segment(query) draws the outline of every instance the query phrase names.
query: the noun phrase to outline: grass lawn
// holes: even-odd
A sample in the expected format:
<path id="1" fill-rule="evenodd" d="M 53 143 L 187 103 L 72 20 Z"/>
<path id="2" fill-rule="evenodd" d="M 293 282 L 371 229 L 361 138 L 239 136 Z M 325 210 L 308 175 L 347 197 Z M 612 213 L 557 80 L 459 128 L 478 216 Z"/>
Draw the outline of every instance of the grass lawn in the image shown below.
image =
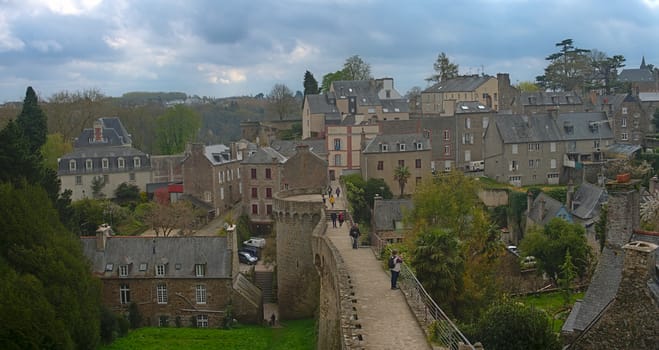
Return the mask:
<path id="1" fill-rule="evenodd" d="M 550 318 L 550 322 L 554 331 L 559 333 L 569 313 L 570 309 L 576 300 L 583 298 L 584 294 L 583 292 L 574 294 L 571 295 L 569 306 L 566 307 L 564 302 L 563 295 L 559 292 L 552 293 L 533 295 L 518 298 L 519 301 L 529 306 L 533 306 L 546 312 Z"/>
<path id="2" fill-rule="evenodd" d="M 162 349 L 201 350 L 210 350 L 214 349 L 231 350 L 245 349 L 254 350 L 268 349 L 277 350 L 293 349 L 312 350 L 316 348 L 315 322 L 312 318 L 308 320 L 284 321 L 281 328 L 273 328 L 258 326 L 241 326 L 230 330 L 218 329 L 172 328 L 143 328 L 132 331 L 124 338 L 117 339 L 114 343 L 100 348 L 100 350 L 158 350 Z"/>

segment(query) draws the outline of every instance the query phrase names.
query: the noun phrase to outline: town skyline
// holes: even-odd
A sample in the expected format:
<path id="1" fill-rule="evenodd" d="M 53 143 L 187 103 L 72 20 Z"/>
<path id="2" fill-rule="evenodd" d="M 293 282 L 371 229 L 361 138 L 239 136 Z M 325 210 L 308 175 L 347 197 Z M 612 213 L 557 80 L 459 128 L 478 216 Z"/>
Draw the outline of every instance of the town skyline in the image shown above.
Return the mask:
<path id="1" fill-rule="evenodd" d="M 393 77 L 396 89 L 404 94 L 413 87 L 427 88 L 425 79 L 433 73 L 432 66 L 440 52 L 445 52 L 451 61 L 459 65 L 459 74 L 486 74 L 509 73 L 512 84 L 535 80 L 549 63 L 544 58 L 558 50 L 555 44 L 567 38 L 573 39 L 575 47 L 600 51 L 610 56 L 624 55 L 626 68 L 638 68 L 643 57 L 648 64 L 659 65 L 659 21 L 659 0 L 615 1 L 604 6 L 597 2 L 486 0 L 460 4 L 413 1 L 404 6 L 387 1 L 369 1 L 365 2 L 296 0 L 274 3 L 256 1 L 243 4 L 198 1 L 186 3 L 145 1 L 137 3 L 94 0 L 47 1 L 34 0 L 29 2 L 6 1 L 0 11 L 0 82 L 0 102 L 20 101 L 27 86 L 33 86 L 43 100 L 57 92 L 96 89 L 109 96 L 118 96 L 129 91 L 178 91 L 193 95 L 216 97 L 249 96 L 269 93 L 274 84 L 286 84 L 292 91 L 302 90 L 304 72 L 309 70 L 320 84 L 325 74 L 339 70 L 348 57 L 358 55 L 369 65 L 374 78 Z"/>

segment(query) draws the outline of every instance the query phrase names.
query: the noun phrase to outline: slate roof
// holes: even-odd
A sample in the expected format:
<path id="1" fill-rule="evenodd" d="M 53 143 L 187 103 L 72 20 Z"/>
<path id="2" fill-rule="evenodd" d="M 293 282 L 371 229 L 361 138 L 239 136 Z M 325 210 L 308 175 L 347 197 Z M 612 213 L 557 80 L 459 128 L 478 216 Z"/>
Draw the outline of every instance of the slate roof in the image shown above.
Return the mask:
<path id="1" fill-rule="evenodd" d="M 307 100 L 311 113 L 316 114 L 334 114 L 339 115 L 339 112 L 334 103 L 331 102 L 335 101 L 334 95 L 327 94 L 310 94 L 306 96 Z"/>
<path id="2" fill-rule="evenodd" d="M 591 126 L 591 122 L 599 122 L 608 120 L 605 113 L 601 112 L 577 112 L 573 113 L 567 113 L 559 114 L 557 120 L 558 126 L 564 140 L 583 140 L 610 139 L 614 138 L 612 130 L 608 122 L 597 124 Z M 573 126 L 573 130 L 570 134 L 566 132 L 564 126 L 569 123 Z"/>
<path id="3" fill-rule="evenodd" d="M 424 90 L 423 93 L 432 93 L 455 92 L 468 92 L 473 91 L 494 77 L 490 76 L 468 75 L 470 76 L 461 76 L 437 83 L 430 87 Z"/>
<path id="4" fill-rule="evenodd" d="M 456 114 L 469 113 L 488 113 L 492 111 L 490 108 L 477 101 L 461 101 L 456 104 L 456 108 L 455 112 Z"/>
<path id="5" fill-rule="evenodd" d="M 85 147 L 101 147 L 110 145 L 117 146 L 123 145 L 129 147 L 132 143 L 132 139 L 130 134 L 126 130 L 118 117 L 106 117 L 97 119 L 103 124 L 103 138 L 107 140 L 104 142 L 94 143 L 89 141 L 94 139 L 94 128 L 85 128 L 74 142 L 74 148 Z"/>
<path id="6" fill-rule="evenodd" d="M 385 100 L 381 100 L 380 103 L 383 109 L 383 113 L 409 113 L 409 105 L 406 99 L 387 99 Z"/>
<path id="7" fill-rule="evenodd" d="M 562 331 L 566 332 L 583 331 L 614 298 L 620 285 L 622 268 L 623 267 L 624 255 L 621 251 L 605 247 L 600 256 L 596 269 L 589 286 L 582 300 L 576 302 L 566 321 L 563 326 Z"/>
<path id="8" fill-rule="evenodd" d="M 287 158 L 291 157 L 297 153 L 296 146 L 300 144 L 304 144 L 309 146 L 309 150 L 313 153 L 324 159 L 327 154 L 326 139 L 320 139 L 318 140 L 305 140 L 301 141 L 283 140 L 275 140 L 271 141 L 270 145 L 275 151 L 279 153 L 283 156 Z"/>
<path id="9" fill-rule="evenodd" d="M 545 92 L 542 91 L 538 92 L 522 92 L 520 95 L 520 103 L 525 106 L 532 106 L 536 105 L 540 106 L 573 105 L 581 105 L 583 102 L 581 98 L 573 92 Z"/>
<path id="10" fill-rule="evenodd" d="M 221 144 L 217 144 L 215 145 L 210 145 L 204 146 L 204 155 L 213 165 L 217 165 L 237 160 L 235 159 L 231 159 L 231 153 L 230 148 L 225 145 Z"/>
<path id="11" fill-rule="evenodd" d="M 608 123 L 604 123 L 591 125 L 591 122 L 598 122 L 607 120 L 606 115 L 602 112 L 579 112 L 575 113 L 567 113 L 559 114 L 555 120 L 550 114 L 529 116 L 521 115 L 498 115 L 495 121 L 499 133 L 504 143 L 519 143 L 542 142 L 575 140 L 584 140 L 609 139 L 613 138 L 613 133 Z M 572 126 L 571 132 L 567 132 L 566 126 Z"/>
<path id="12" fill-rule="evenodd" d="M 404 214 L 413 209 L 413 201 L 409 199 L 380 199 L 374 201 L 374 208 L 373 210 L 375 230 L 377 231 L 394 230 L 396 221 L 402 221 Z"/>
<path id="13" fill-rule="evenodd" d="M 418 134 L 396 134 L 378 135 L 369 141 L 363 151 L 364 154 L 371 153 L 382 153 L 381 144 L 389 144 L 387 153 L 402 152 L 418 152 L 416 145 L 417 143 L 421 143 L 421 151 L 431 150 L 430 140 L 428 138 L 424 138 L 422 134 Z M 400 151 L 398 144 L 405 144 L 405 151 Z"/>
<path id="14" fill-rule="evenodd" d="M 354 81 L 336 81 L 332 82 L 334 93 L 337 99 L 343 99 L 349 96 L 357 96 L 357 104 L 361 106 L 376 106 L 381 104 L 377 91 L 375 80 L 356 80 Z"/>
<path id="15" fill-rule="evenodd" d="M 89 146 L 81 148 L 76 148 L 71 152 L 61 157 L 61 160 L 94 158 L 100 158 L 105 157 L 109 158 L 114 157 L 127 157 L 142 156 L 146 155 L 145 153 L 132 147 L 120 146 L 110 146 L 106 145 L 103 147 L 91 147 Z M 130 162 L 127 162 L 127 167 Z"/>
<path id="16" fill-rule="evenodd" d="M 548 115 L 536 115 L 531 117 L 519 115 L 502 115 L 496 117 L 495 122 L 499 133 L 504 143 L 523 143 L 536 142 L 561 141 L 561 133 L 555 121 Z"/>
<path id="17" fill-rule="evenodd" d="M 659 101 L 659 92 L 640 92 L 638 95 L 639 98 L 641 102 L 646 102 Z"/>
<path id="18" fill-rule="evenodd" d="M 288 159 L 271 147 L 261 147 L 249 155 L 246 159 L 243 160 L 243 164 L 265 164 L 282 163 Z"/>
<path id="19" fill-rule="evenodd" d="M 546 225 L 551 219 L 555 218 L 564 206 L 562 203 L 541 192 L 533 201 L 532 206 L 527 214 L 529 218 L 533 220 L 536 224 L 541 225 Z M 541 207 L 540 203 L 543 199 L 545 201 L 544 208 L 544 213 L 541 212 Z"/>
<path id="20" fill-rule="evenodd" d="M 619 75 L 618 80 L 622 82 L 653 82 L 654 78 L 650 70 L 646 69 L 636 68 L 638 69 L 623 69 Z"/>
<path id="21" fill-rule="evenodd" d="M 607 104 L 611 104 L 613 111 L 620 110 L 622 104 L 627 98 L 628 94 L 615 94 L 613 95 L 603 95 L 597 96 L 597 100 L 594 109 L 597 111 L 607 111 L 608 109 Z"/>
<path id="22" fill-rule="evenodd" d="M 118 277 L 118 270 L 120 265 L 129 265 L 129 273 L 128 278 L 137 278 L 154 277 L 156 264 L 167 264 L 165 278 L 195 278 L 195 264 L 206 264 L 205 278 L 231 278 L 232 257 L 227 245 L 227 238 L 211 236 L 205 237 L 198 236 L 176 237 L 111 236 L 107 238 L 105 251 L 96 251 L 96 237 L 81 237 L 84 255 L 91 261 L 93 273 L 103 277 Z M 145 271 L 140 271 L 140 265 L 146 263 L 147 265 Z M 106 265 L 113 264 L 112 271 L 106 271 Z M 176 268 L 179 263 L 181 268 Z"/>
<path id="23" fill-rule="evenodd" d="M 621 156 L 627 158 L 631 158 L 634 154 L 643 148 L 639 145 L 625 144 L 614 144 L 606 147 L 606 152 L 607 156 L 614 158 Z"/>
<path id="24" fill-rule="evenodd" d="M 607 200 L 607 194 L 604 188 L 585 182 L 583 182 L 578 188 L 574 194 L 573 199 L 573 203 L 579 203 L 573 211 L 572 209 L 572 214 L 580 219 L 585 220 L 592 219 L 598 217 L 601 204 Z"/>

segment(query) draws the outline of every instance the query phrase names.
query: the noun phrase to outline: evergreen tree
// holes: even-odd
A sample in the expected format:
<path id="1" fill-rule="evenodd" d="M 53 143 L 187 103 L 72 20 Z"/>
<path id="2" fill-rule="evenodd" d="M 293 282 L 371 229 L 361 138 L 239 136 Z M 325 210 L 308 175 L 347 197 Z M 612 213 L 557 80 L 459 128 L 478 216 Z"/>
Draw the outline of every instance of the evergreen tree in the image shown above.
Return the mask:
<path id="1" fill-rule="evenodd" d="M 47 127 L 47 120 L 44 113 L 38 104 L 37 96 L 32 87 L 28 87 L 27 89 L 22 111 L 17 118 L 17 123 L 23 134 L 26 139 L 30 153 L 36 154 L 40 154 L 41 147 L 46 143 Z"/>
<path id="2" fill-rule="evenodd" d="M 438 83 L 458 76 L 458 70 L 459 66 L 457 64 L 450 62 L 448 56 L 443 52 L 441 52 L 433 66 L 436 73 L 433 75 L 425 79 L 427 81 L 430 83 Z"/>
<path id="3" fill-rule="evenodd" d="M 317 80 L 315 78 L 311 72 L 307 70 L 305 73 L 304 78 L 304 96 L 311 94 L 317 94 L 320 92 Z"/>

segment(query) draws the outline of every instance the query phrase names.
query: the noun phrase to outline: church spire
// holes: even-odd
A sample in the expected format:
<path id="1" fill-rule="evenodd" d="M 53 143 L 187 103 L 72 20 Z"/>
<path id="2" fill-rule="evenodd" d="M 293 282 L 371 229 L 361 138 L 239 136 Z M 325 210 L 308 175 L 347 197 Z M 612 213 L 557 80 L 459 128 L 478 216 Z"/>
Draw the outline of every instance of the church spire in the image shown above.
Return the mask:
<path id="1" fill-rule="evenodd" d="M 642 56 L 642 61 L 640 67 L 640 69 L 647 69 L 647 66 L 646 65 L 644 56 Z"/>

